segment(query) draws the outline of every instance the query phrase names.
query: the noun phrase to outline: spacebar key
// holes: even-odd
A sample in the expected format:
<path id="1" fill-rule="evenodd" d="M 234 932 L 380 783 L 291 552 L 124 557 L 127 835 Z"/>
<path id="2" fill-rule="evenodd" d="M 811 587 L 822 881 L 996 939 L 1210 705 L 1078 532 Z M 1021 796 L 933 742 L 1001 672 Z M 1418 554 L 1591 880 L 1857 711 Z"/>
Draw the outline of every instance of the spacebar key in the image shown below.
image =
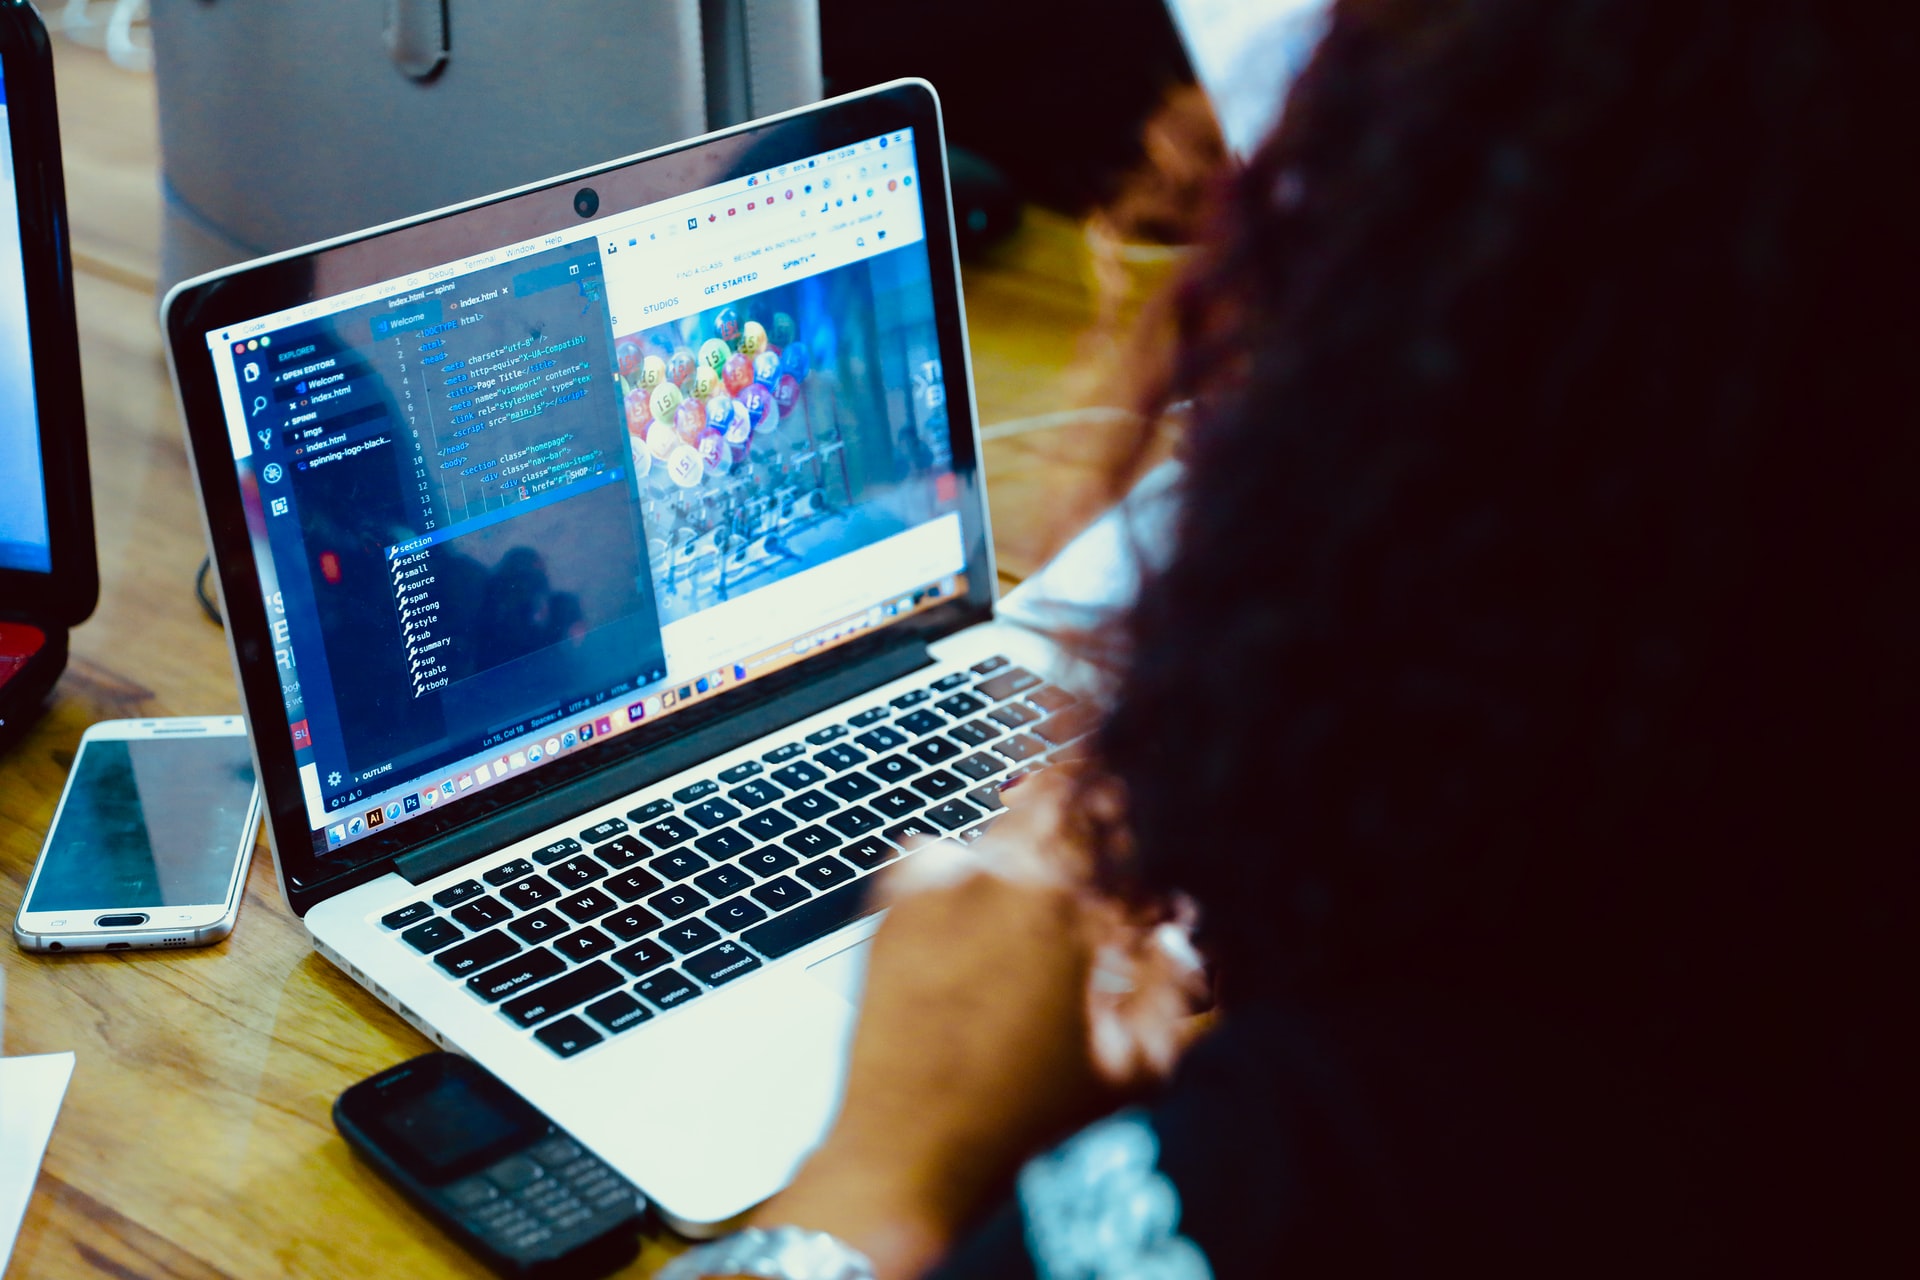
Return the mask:
<path id="1" fill-rule="evenodd" d="M 820 896 L 743 932 L 741 939 L 768 958 L 778 958 L 828 934 L 857 919 L 880 909 L 880 904 L 870 901 L 869 887 L 872 876 Z"/>

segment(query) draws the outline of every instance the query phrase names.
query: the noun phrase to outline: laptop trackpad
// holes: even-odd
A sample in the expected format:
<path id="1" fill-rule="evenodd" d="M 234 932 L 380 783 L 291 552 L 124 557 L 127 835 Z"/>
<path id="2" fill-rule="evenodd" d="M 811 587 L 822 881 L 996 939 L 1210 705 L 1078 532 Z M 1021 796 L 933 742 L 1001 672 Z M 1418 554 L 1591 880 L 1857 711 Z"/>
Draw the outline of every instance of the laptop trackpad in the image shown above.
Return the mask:
<path id="1" fill-rule="evenodd" d="M 867 957 L 871 947 L 870 939 L 863 940 L 809 966 L 807 972 L 813 978 L 842 996 L 851 1005 L 857 1009 L 861 1001 Z"/>

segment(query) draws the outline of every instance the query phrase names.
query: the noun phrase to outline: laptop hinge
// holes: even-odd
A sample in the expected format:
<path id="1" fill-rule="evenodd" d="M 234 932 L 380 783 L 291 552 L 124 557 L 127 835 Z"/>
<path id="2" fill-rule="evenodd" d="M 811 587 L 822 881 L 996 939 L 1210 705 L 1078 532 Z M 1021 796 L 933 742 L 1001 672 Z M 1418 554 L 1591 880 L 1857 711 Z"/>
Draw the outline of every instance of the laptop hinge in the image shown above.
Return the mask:
<path id="1" fill-rule="evenodd" d="M 729 718 L 678 736 L 639 756 L 556 787 L 502 812 L 451 832 L 414 851 L 394 858 L 393 869 L 413 884 L 421 884 L 476 857 L 483 856 L 596 807 L 692 767 L 934 662 L 924 642 L 917 641 L 897 646 L 803 684 Z"/>

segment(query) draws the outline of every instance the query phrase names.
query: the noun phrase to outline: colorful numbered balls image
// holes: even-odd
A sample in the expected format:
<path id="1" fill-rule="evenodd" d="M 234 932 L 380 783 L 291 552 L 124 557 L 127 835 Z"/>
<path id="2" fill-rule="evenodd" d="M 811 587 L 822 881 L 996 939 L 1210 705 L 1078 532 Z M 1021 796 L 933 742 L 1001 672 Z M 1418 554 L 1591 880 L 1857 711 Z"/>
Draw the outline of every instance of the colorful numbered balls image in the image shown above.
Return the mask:
<path id="1" fill-rule="evenodd" d="M 752 364 L 748 357 L 742 354 L 731 355 L 722 370 L 722 382 L 728 392 L 736 396 L 754 382 Z"/>
<path id="2" fill-rule="evenodd" d="M 708 469 L 719 470 L 729 465 L 731 461 L 731 454 L 726 441 L 720 432 L 708 429 L 699 437 L 697 449 L 703 463 Z"/>
<path id="3" fill-rule="evenodd" d="M 702 363 L 696 362 L 696 368 L 687 390 L 692 397 L 704 401 L 713 397 L 722 387 L 718 371 Z"/>
<path id="4" fill-rule="evenodd" d="M 694 448 L 676 440 L 675 447 L 664 461 L 667 474 L 673 483 L 683 488 L 691 488 L 698 485 L 704 476 L 705 466 L 700 453 Z"/>
<path id="5" fill-rule="evenodd" d="M 627 426 L 630 431 L 643 435 L 653 418 L 650 407 L 648 393 L 640 388 L 627 393 L 624 399 L 624 407 Z"/>
<path id="6" fill-rule="evenodd" d="M 757 357 L 765 348 L 767 344 L 766 329 L 756 321 L 747 321 L 741 331 L 739 341 L 739 350 L 750 357 Z"/>
<path id="7" fill-rule="evenodd" d="M 756 432 L 772 429 L 778 423 L 779 410 L 771 390 L 760 384 L 756 383 L 747 387 L 740 395 L 740 401 L 746 411 L 749 422 Z"/>
<path id="8" fill-rule="evenodd" d="M 754 358 L 753 364 L 755 381 L 771 387 L 780 374 L 781 362 L 779 356 L 771 351 L 763 351 Z"/>
<path id="9" fill-rule="evenodd" d="M 747 411 L 742 407 L 736 406 L 736 410 L 722 428 L 727 442 L 737 448 L 744 448 L 752 439 L 753 429 Z"/>
<path id="10" fill-rule="evenodd" d="M 694 373 L 696 362 L 693 352 L 684 346 L 675 349 L 667 360 L 666 369 L 668 380 L 684 390 Z"/>
<path id="11" fill-rule="evenodd" d="M 622 339 L 616 345 L 616 360 L 619 373 L 630 382 L 637 377 L 642 358 L 642 350 L 638 343 L 630 339 Z"/>
<path id="12" fill-rule="evenodd" d="M 711 369 L 717 376 L 732 353 L 728 344 L 720 339 L 715 338 L 708 340 L 701 345 L 697 358 L 700 365 Z"/>
<path id="13" fill-rule="evenodd" d="M 783 344 L 781 356 L 783 372 L 801 381 L 806 379 L 810 366 L 810 354 L 804 343 L 797 341 L 787 344 Z"/>
<path id="14" fill-rule="evenodd" d="M 714 320 L 714 329 L 718 338 L 731 346 L 741 337 L 740 319 L 736 309 L 732 307 L 724 307 L 716 314 Z"/>
<path id="15" fill-rule="evenodd" d="M 640 385 L 650 391 L 662 385 L 666 379 L 666 363 L 660 356 L 650 354 L 645 356 L 641 364 L 639 378 Z"/>
<path id="16" fill-rule="evenodd" d="M 670 423 L 655 421 L 648 429 L 646 439 L 648 449 L 656 459 L 663 461 L 669 459 L 675 449 L 684 445 Z"/>
<path id="17" fill-rule="evenodd" d="M 792 316 L 785 312 L 776 312 L 771 323 L 770 336 L 774 346 L 784 349 L 793 341 L 796 335 L 796 328 Z"/>
<path id="18" fill-rule="evenodd" d="M 774 399 L 782 414 L 790 412 L 798 398 L 800 390 L 800 385 L 797 379 L 790 374 L 782 374 L 772 385 Z"/>
<path id="19" fill-rule="evenodd" d="M 707 414 L 701 401 L 689 399 L 678 406 L 674 420 L 676 432 L 682 440 L 692 443 L 708 428 Z"/>
<path id="20" fill-rule="evenodd" d="M 734 419 L 736 406 L 732 398 L 724 394 L 717 394 L 708 398 L 705 405 L 707 424 L 724 432 Z"/>
<path id="21" fill-rule="evenodd" d="M 671 422 L 684 398 L 679 388 L 669 382 L 663 382 L 653 388 L 650 401 L 650 406 L 654 417 L 660 421 Z"/>

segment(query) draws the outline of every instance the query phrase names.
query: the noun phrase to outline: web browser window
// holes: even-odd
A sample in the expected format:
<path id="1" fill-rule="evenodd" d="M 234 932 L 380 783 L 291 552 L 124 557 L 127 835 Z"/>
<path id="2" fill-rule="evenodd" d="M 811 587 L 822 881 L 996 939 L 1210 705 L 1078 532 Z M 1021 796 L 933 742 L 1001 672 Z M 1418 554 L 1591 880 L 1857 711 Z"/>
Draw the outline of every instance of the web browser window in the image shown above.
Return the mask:
<path id="1" fill-rule="evenodd" d="M 41 455 L 25 289 L 22 237 L 18 214 L 18 198 L 11 142 L 10 108 L 6 100 L 4 76 L 0 74 L 0 190 L 4 191 L 5 212 L 0 214 L 0 478 L 0 568 L 44 573 L 51 572 L 51 547 Z"/>
<path id="2" fill-rule="evenodd" d="M 964 592 L 964 545 L 911 130 L 905 130 L 210 333 L 316 847 L 334 848 L 736 686 Z"/>

